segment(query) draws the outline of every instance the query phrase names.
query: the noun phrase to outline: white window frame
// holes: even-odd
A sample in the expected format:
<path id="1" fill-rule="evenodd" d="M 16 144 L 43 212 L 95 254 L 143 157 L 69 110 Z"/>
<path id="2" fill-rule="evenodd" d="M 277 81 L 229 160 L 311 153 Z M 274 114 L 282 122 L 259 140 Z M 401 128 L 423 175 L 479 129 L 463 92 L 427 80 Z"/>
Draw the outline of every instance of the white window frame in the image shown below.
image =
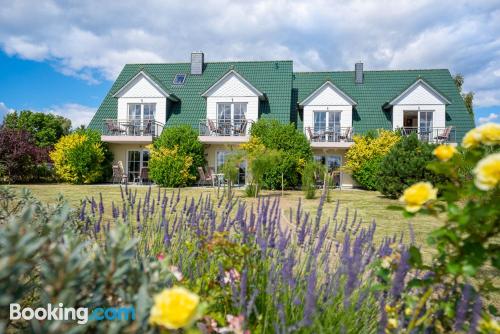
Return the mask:
<path id="1" fill-rule="evenodd" d="M 219 105 L 230 105 L 230 124 L 234 126 L 235 125 L 235 121 L 239 121 L 246 120 L 247 119 L 248 107 L 248 102 L 217 102 L 216 105 L 216 112 L 217 122 L 219 122 Z M 245 117 L 241 118 L 235 119 L 235 107 L 236 103 L 238 105 L 244 105 L 245 107 L 245 111 L 243 115 Z"/>
<path id="2" fill-rule="evenodd" d="M 140 170 L 142 167 L 148 167 L 149 165 L 150 156 L 150 152 L 148 149 L 140 148 L 138 149 L 133 149 L 127 150 L 126 159 L 126 171 L 128 178 L 129 176 L 129 181 L 131 181 L 140 174 Z M 137 171 L 138 175 L 134 175 L 132 179 L 130 179 L 129 160 L 129 153 L 132 152 L 140 152 L 139 166 L 139 170 Z M 144 152 L 148 152 L 149 156 L 148 160 L 147 161 L 148 165 L 146 166 L 144 164 Z"/>
<path id="3" fill-rule="evenodd" d="M 139 103 L 129 102 L 131 103 L 127 103 L 127 120 L 132 121 L 140 121 L 142 122 L 146 120 L 152 120 L 154 121 L 156 117 L 156 103 Z M 140 105 L 140 118 L 131 118 L 130 115 L 130 109 L 132 105 Z M 153 113 L 152 118 L 144 118 L 144 113 L 145 105 L 154 106 L 154 110 Z"/>
<path id="4" fill-rule="evenodd" d="M 337 127 L 339 132 L 341 128 L 341 124 L 342 112 L 341 110 L 313 110 L 313 129 L 316 129 L 316 116 L 315 118 L 316 113 L 326 113 L 325 120 L 325 128 L 326 130 L 330 130 L 330 118 L 333 114 L 337 114 L 339 115 L 338 120 L 338 126 L 334 125 L 335 130 Z"/>

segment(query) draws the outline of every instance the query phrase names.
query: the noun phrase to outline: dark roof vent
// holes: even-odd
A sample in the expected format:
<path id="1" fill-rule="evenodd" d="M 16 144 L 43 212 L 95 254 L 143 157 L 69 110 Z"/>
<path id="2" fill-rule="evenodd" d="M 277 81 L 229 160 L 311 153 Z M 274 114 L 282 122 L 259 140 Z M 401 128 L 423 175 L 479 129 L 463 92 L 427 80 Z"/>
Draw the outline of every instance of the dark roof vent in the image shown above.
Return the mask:
<path id="1" fill-rule="evenodd" d="M 194 75 L 200 75 L 203 73 L 204 57 L 204 53 L 202 52 L 192 52 L 191 55 L 191 74 Z"/>
<path id="2" fill-rule="evenodd" d="M 361 62 L 359 62 L 355 64 L 355 83 L 358 84 L 363 84 L 364 79 L 363 68 L 363 63 Z"/>

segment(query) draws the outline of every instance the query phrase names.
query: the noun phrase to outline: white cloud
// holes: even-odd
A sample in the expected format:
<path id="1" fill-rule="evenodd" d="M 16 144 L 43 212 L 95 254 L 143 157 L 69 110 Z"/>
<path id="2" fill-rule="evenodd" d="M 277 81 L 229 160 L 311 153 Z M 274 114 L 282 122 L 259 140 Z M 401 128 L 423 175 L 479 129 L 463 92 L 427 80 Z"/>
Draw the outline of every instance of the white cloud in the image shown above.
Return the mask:
<path id="1" fill-rule="evenodd" d="M 356 0 L 351 1 L 299 0 L 259 0 L 255 1 L 233 0 L 209 0 L 202 2 L 189 2 L 144 0 L 139 3 L 129 0 L 110 2 L 95 0 L 71 2 L 17 0 L 4 3 L 0 12 L 0 47 L 8 54 L 40 61 L 50 61 L 61 73 L 81 78 L 91 83 L 104 79 L 113 80 L 125 63 L 188 61 L 190 51 L 205 50 L 207 60 L 294 59 L 295 70 L 316 70 L 353 69 L 355 61 L 364 60 L 366 69 L 448 67 L 452 73 L 461 72 L 465 78 L 465 90 L 476 91 L 475 106 L 500 105 L 500 3 L 496 0 L 467 1 L 463 0 L 389 0 L 385 2 Z"/>
<path id="2" fill-rule="evenodd" d="M 492 113 L 491 112 L 488 116 L 484 117 L 480 117 L 478 121 L 479 124 L 484 124 L 490 122 L 496 122 L 500 121 L 500 120 L 497 119 L 499 118 L 498 114 Z"/>
<path id="3" fill-rule="evenodd" d="M 7 107 L 4 102 L 0 102 L 0 121 L 4 119 L 3 118 L 7 113 L 14 112 L 14 109 L 10 108 Z"/>
<path id="4" fill-rule="evenodd" d="M 96 108 L 82 105 L 74 103 L 69 103 L 61 105 L 55 106 L 42 110 L 42 112 L 51 113 L 65 117 L 70 119 L 72 123 L 72 127 L 75 128 L 79 127 L 81 125 L 88 125 L 93 116 L 98 108 Z"/>

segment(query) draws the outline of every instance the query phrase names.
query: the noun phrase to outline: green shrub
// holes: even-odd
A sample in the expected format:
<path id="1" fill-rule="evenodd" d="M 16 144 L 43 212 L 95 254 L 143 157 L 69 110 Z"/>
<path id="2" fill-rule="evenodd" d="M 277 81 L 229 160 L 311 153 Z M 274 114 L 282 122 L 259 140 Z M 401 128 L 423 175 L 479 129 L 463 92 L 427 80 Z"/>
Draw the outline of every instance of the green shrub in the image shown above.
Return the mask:
<path id="1" fill-rule="evenodd" d="M 112 156 L 108 149 L 106 144 L 102 143 L 99 133 L 95 131 L 87 129 L 88 130 L 80 130 L 69 135 L 61 137 L 54 147 L 54 151 L 50 152 L 50 156 L 53 161 L 56 175 L 63 181 L 76 184 L 89 183 L 94 183 L 103 181 L 110 171 L 110 165 L 112 160 Z"/>
<path id="2" fill-rule="evenodd" d="M 196 178 L 190 173 L 191 168 L 193 165 L 193 158 L 185 153 L 181 153 L 177 146 L 171 149 L 166 147 L 156 148 L 151 144 L 150 149 L 149 174 L 152 180 L 160 186 L 169 187 L 179 187 L 186 186 Z"/>
<path id="3" fill-rule="evenodd" d="M 404 138 L 392 147 L 388 154 L 382 160 L 380 164 L 380 170 L 377 185 L 377 189 L 383 194 L 391 198 L 398 198 L 408 186 L 420 181 L 428 181 L 434 184 L 438 184 L 443 181 L 443 177 L 438 176 L 426 168 L 427 164 L 435 159 L 432 152 L 436 146 L 420 141 L 415 133 Z"/>
<path id="4" fill-rule="evenodd" d="M 192 157 L 192 163 L 189 169 L 189 173 L 192 177 L 187 180 L 188 184 L 192 184 L 198 176 L 197 167 L 202 167 L 206 164 L 203 145 L 198 138 L 198 134 L 191 126 L 185 125 L 181 125 L 179 126 L 171 127 L 164 129 L 161 135 L 154 141 L 153 145 L 155 149 L 165 148 L 172 149 L 177 146 L 178 153 L 182 155 Z"/>
<path id="5" fill-rule="evenodd" d="M 311 160 L 305 164 L 303 169 L 301 178 L 302 182 L 302 189 L 304 193 L 306 199 L 314 199 L 316 196 L 316 177 L 319 173 L 324 174 L 325 171 L 323 166 L 317 162 Z"/>
<path id="6" fill-rule="evenodd" d="M 260 120 L 252 126 L 251 132 L 251 136 L 258 138 L 266 148 L 281 152 L 280 163 L 269 167 L 264 175 L 263 180 L 263 186 L 272 189 L 278 189 L 282 187 L 282 177 L 283 179 L 283 186 L 287 188 L 298 186 L 299 182 L 302 163 L 312 159 L 312 152 L 309 142 L 303 133 L 297 131 L 294 124 L 283 124 L 276 120 Z"/>
<path id="7" fill-rule="evenodd" d="M 361 164 L 357 171 L 353 173 L 353 177 L 362 188 L 369 190 L 376 190 L 379 176 L 380 172 L 380 165 L 383 158 L 381 155 L 380 157 L 376 157 L 368 160 Z"/>
<path id="8" fill-rule="evenodd" d="M 363 135 L 354 137 L 354 143 L 346 153 L 346 162 L 344 169 L 350 172 L 360 187 L 370 190 L 376 189 L 376 181 L 378 177 L 378 171 L 379 162 L 400 139 L 400 135 L 392 131 L 384 130 L 379 130 L 378 132 L 370 131 Z"/>

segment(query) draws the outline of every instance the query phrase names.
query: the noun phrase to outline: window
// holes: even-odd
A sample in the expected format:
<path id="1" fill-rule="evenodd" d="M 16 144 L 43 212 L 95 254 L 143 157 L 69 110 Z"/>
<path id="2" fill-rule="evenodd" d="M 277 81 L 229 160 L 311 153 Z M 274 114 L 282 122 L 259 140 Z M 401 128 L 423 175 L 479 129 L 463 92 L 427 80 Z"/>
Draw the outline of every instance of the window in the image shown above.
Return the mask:
<path id="1" fill-rule="evenodd" d="M 127 129 L 128 135 L 154 135 L 155 129 L 153 122 L 155 119 L 155 115 L 156 103 L 129 103 L 128 106 L 128 116 Z"/>
<path id="2" fill-rule="evenodd" d="M 340 111 L 314 111 L 314 131 L 315 133 L 324 135 L 325 141 L 336 141 L 339 135 L 341 130 L 340 125 Z"/>
<path id="3" fill-rule="evenodd" d="M 333 184 L 335 187 L 339 187 L 341 183 L 341 175 L 340 168 L 342 161 L 342 157 L 339 155 L 314 155 L 314 160 L 326 166 L 329 174 L 331 175 Z"/>
<path id="4" fill-rule="evenodd" d="M 419 114 L 419 129 L 420 139 L 423 140 L 427 141 L 431 139 L 432 139 L 433 133 L 432 135 L 433 129 L 433 112 L 427 111 L 420 111 Z"/>
<path id="5" fill-rule="evenodd" d="M 233 130 L 242 131 L 242 127 L 246 121 L 247 103 L 217 103 L 217 122 L 219 127 L 223 129 L 225 135 L 230 135 Z"/>
<path id="6" fill-rule="evenodd" d="M 133 181 L 137 177 L 140 175 L 140 171 L 142 167 L 148 167 L 149 157 L 149 151 L 145 150 L 129 150 L 127 157 L 128 176 L 129 180 Z"/>
<path id="7" fill-rule="evenodd" d="M 176 74 L 175 79 L 174 77 L 173 84 L 176 85 L 183 85 L 185 81 L 186 77 L 186 74 L 182 74 L 184 73 L 180 74 Z"/>
<path id="8" fill-rule="evenodd" d="M 216 172 L 218 173 L 222 173 L 222 167 L 227 160 L 228 156 L 234 153 L 231 151 L 217 151 L 216 154 Z M 241 184 L 245 184 L 245 180 L 247 163 L 248 162 L 244 161 L 240 164 L 239 171 L 238 183 Z"/>

